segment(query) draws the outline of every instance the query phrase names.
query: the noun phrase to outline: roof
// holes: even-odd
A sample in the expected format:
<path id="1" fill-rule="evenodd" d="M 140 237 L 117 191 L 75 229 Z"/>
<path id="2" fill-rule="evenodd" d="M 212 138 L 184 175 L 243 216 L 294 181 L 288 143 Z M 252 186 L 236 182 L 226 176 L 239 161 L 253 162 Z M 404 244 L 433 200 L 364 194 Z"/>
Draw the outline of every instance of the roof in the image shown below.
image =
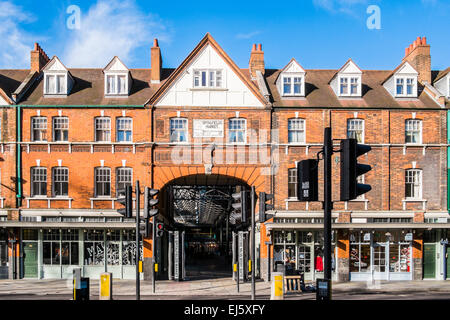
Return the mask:
<path id="1" fill-rule="evenodd" d="M 0 70 L 0 95 L 7 100 L 11 100 L 12 95 L 14 92 L 21 84 L 31 71 L 28 70 Z"/>
<path id="2" fill-rule="evenodd" d="M 130 71 L 133 81 L 131 90 L 129 96 L 118 98 L 106 98 L 104 92 L 104 77 L 103 68 L 87 69 L 78 69 L 74 68 L 69 70 L 75 82 L 69 94 L 60 98 L 52 98 L 44 97 L 43 90 L 43 77 L 37 80 L 20 101 L 19 105 L 57 105 L 62 106 L 66 105 L 73 106 L 106 105 L 145 105 L 146 102 L 166 80 L 169 75 L 173 72 L 173 69 L 162 68 L 162 80 L 160 84 L 150 84 L 151 74 L 151 69 L 130 69 Z"/>
<path id="3" fill-rule="evenodd" d="M 450 67 L 448 67 L 448 68 L 442 71 L 439 71 L 436 76 L 436 78 L 431 82 L 435 83 L 443 78 L 448 74 L 450 73 Z"/>
<path id="4" fill-rule="evenodd" d="M 273 99 L 273 107 L 304 107 L 317 108 L 321 107 L 338 108 L 409 108 L 416 109 L 436 108 L 440 106 L 435 102 L 424 92 L 419 90 L 419 95 L 418 99 L 408 99 L 403 100 L 392 97 L 388 91 L 383 87 L 382 83 L 392 71 L 384 71 L 362 70 L 362 98 L 352 98 L 338 99 L 333 90 L 329 84 L 330 79 L 336 74 L 336 70 L 306 70 L 305 85 L 306 97 L 296 97 L 282 98 L 279 93 L 276 86 L 276 80 L 281 70 L 266 69 L 266 80 Z"/>
<path id="5" fill-rule="evenodd" d="M 160 97 L 169 89 L 171 84 L 176 80 L 189 65 L 201 50 L 208 45 L 211 45 L 230 67 L 244 83 L 263 104 L 267 103 L 258 86 L 256 81 L 251 80 L 249 69 L 240 69 L 220 46 L 208 32 L 198 44 L 178 67 L 174 71 L 167 80 L 149 100 L 148 103 L 153 105 L 156 104 Z"/>

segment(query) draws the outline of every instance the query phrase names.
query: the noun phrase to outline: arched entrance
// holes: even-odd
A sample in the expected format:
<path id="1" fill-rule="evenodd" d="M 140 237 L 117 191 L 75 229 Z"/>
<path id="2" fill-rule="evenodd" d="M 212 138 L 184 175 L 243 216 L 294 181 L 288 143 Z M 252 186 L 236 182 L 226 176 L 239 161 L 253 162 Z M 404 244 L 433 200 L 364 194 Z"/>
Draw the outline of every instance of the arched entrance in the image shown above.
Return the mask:
<path id="1" fill-rule="evenodd" d="M 240 215 L 232 214 L 232 193 L 244 190 L 249 190 L 249 185 L 244 181 L 234 177 L 216 174 L 207 175 L 201 174 L 196 174 L 176 178 L 165 185 L 161 192 L 164 203 L 164 214 L 168 230 L 167 237 L 159 245 L 161 260 L 167 260 L 167 274 L 169 279 L 179 279 L 183 277 L 177 271 L 182 270 L 185 279 L 202 279 L 232 276 L 232 232 L 245 227 L 242 223 Z M 181 269 L 179 263 L 184 264 Z"/>

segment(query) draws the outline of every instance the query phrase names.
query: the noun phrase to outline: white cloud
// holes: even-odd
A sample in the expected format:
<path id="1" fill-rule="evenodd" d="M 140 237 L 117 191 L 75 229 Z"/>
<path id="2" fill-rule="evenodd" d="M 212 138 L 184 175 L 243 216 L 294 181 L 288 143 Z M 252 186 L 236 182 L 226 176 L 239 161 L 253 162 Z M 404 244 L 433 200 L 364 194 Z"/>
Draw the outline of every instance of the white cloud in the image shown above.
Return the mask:
<path id="1" fill-rule="evenodd" d="M 30 51 L 32 50 L 33 36 L 21 28 L 19 24 L 24 24 L 32 22 L 34 19 L 32 15 L 26 12 L 20 7 L 9 1 L 0 1 L 0 68 L 30 68 Z"/>
<path id="2" fill-rule="evenodd" d="M 354 15 L 354 11 L 356 6 L 361 5 L 368 5 L 370 1 L 366 0 L 313 0 L 313 4 L 317 7 L 328 11 L 332 13 L 343 13 L 351 15 Z"/>
<path id="3" fill-rule="evenodd" d="M 260 31 L 254 31 L 252 32 L 244 33 L 240 33 L 236 35 L 236 38 L 239 39 L 249 39 L 261 33 Z"/>
<path id="4" fill-rule="evenodd" d="M 115 0 L 99 0 L 95 5 L 91 6 L 88 12 L 81 11 L 81 22 L 80 29 L 70 30 L 66 30 L 65 45 L 62 60 L 67 67 L 104 67 L 114 56 L 118 56 L 126 64 L 133 61 L 135 50 L 141 47 L 146 46 L 150 49 L 154 37 L 164 41 L 170 40 L 167 34 L 166 29 L 158 17 L 143 12 L 138 8 L 133 0 L 127 0 L 123 1 Z"/>

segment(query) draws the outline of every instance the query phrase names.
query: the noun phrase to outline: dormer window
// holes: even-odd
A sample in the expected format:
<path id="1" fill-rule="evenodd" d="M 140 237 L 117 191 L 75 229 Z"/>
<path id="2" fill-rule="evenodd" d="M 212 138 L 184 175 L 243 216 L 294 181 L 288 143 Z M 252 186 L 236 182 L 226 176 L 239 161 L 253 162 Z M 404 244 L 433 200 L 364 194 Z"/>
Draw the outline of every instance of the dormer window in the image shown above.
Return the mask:
<path id="1" fill-rule="evenodd" d="M 67 75 L 65 74 L 45 74 L 45 94 L 67 94 Z"/>
<path id="2" fill-rule="evenodd" d="M 412 77 L 396 77 L 396 96 L 399 97 L 413 97 L 417 96 L 416 82 L 416 78 Z"/>
<path id="3" fill-rule="evenodd" d="M 360 77 L 345 77 L 341 76 L 340 79 L 339 86 L 340 84 L 339 93 L 340 91 L 340 96 L 360 96 L 361 89 L 361 84 Z"/>
<path id="4" fill-rule="evenodd" d="M 110 97 L 115 97 L 119 96 L 124 97 L 128 96 L 130 89 L 132 85 L 132 78 L 131 74 L 129 70 L 116 55 L 110 62 L 103 70 L 105 77 L 105 87 L 104 88 L 105 96 Z"/>
<path id="5" fill-rule="evenodd" d="M 106 78 L 106 94 L 109 95 L 126 95 L 128 91 L 127 79 L 127 75 L 113 74 L 115 75 L 107 75 Z"/>
<path id="6" fill-rule="evenodd" d="M 223 84 L 222 70 L 217 70 L 205 69 L 203 70 L 194 70 L 193 80 L 193 84 L 194 88 L 222 88 Z"/>
<path id="7" fill-rule="evenodd" d="M 74 83 L 73 77 L 66 67 L 62 64 L 58 57 L 55 56 L 48 62 L 46 66 L 42 69 L 44 74 L 43 79 L 43 87 L 44 95 L 51 98 L 53 96 L 59 97 L 68 95 Z"/>
<path id="8" fill-rule="evenodd" d="M 283 78 L 283 96 L 294 96 L 303 95 L 302 84 L 302 76 L 290 76 L 284 75 Z"/>

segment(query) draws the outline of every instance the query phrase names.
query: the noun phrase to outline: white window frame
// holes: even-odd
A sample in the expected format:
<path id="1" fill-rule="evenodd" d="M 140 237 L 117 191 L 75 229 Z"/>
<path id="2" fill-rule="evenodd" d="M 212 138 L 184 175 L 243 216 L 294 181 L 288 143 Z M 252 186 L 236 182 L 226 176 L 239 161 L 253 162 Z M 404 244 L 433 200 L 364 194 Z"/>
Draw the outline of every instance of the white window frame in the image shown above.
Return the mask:
<path id="1" fill-rule="evenodd" d="M 63 140 L 56 140 L 56 136 L 55 134 L 56 130 L 67 131 L 65 130 L 69 131 L 69 118 L 66 116 L 59 116 L 57 117 L 53 117 L 52 122 L 52 137 L 54 142 L 67 142 L 68 140 L 68 133 L 67 136 L 67 140 L 64 140 L 64 136 L 63 134 L 61 135 L 62 139 Z M 56 121 L 62 119 L 64 120 L 67 119 L 67 128 L 56 128 Z M 61 123 L 57 124 L 60 125 L 61 125 Z"/>
<path id="2" fill-rule="evenodd" d="M 361 133 L 362 141 L 358 141 L 358 143 L 364 143 L 365 139 L 365 123 L 364 119 L 356 118 L 351 118 L 347 119 L 347 138 L 350 138 L 349 134 L 351 131 L 355 131 L 360 129 L 356 129 L 350 130 L 350 124 L 353 123 L 360 123 L 361 125 L 362 135 Z M 353 124 L 353 128 L 355 128 L 355 124 Z"/>
<path id="3" fill-rule="evenodd" d="M 422 144 L 423 132 L 423 125 L 422 120 L 418 119 L 406 119 L 405 122 L 405 144 Z M 408 135 L 408 132 L 415 132 L 412 130 L 407 130 L 408 128 L 408 122 L 415 122 L 419 124 L 419 130 L 418 128 L 419 136 L 418 142 L 407 142 L 406 139 Z"/>
<path id="4" fill-rule="evenodd" d="M 338 78 L 338 92 L 340 97 L 360 97 L 361 95 L 362 81 L 362 77 L 359 75 L 340 75 Z M 356 92 L 352 94 L 352 87 L 353 85 L 352 80 L 353 80 L 356 79 Z M 347 89 L 346 92 L 342 92 L 342 87 L 344 78 L 346 80 L 345 83 L 347 85 Z"/>
<path id="5" fill-rule="evenodd" d="M 68 85 L 68 78 L 67 73 L 61 74 L 63 73 L 45 73 L 44 80 L 44 94 L 47 95 L 67 95 Z M 50 92 L 49 89 L 50 89 L 48 84 L 49 82 L 49 77 L 53 77 L 55 82 L 54 84 L 54 88 L 55 88 L 54 92 Z M 61 85 L 61 78 L 63 78 L 62 83 L 64 84 L 61 89 L 60 83 Z"/>
<path id="6" fill-rule="evenodd" d="M 421 200 L 423 199 L 423 195 L 422 170 L 420 169 L 406 169 L 405 172 L 405 199 L 408 200 Z M 406 189 L 408 184 L 412 184 L 413 186 L 413 191 L 415 192 L 417 187 L 417 195 L 414 194 L 412 197 L 407 197 L 406 193 Z M 414 181 L 408 181 L 411 177 Z M 416 176 L 417 178 L 420 181 L 416 181 Z"/>
<path id="7" fill-rule="evenodd" d="M 133 118 L 131 117 L 117 117 L 116 120 L 116 141 L 118 142 L 129 143 L 133 141 Z M 119 131 L 131 131 L 131 138 L 128 142 L 128 140 L 119 140 Z M 122 120 L 130 120 L 130 126 L 129 130 L 127 129 L 120 129 L 119 122 Z"/>
<path id="8" fill-rule="evenodd" d="M 31 118 L 31 140 L 34 142 L 47 142 L 48 140 L 48 124 L 47 117 L 39 116 L 35 116 Z M 35 130 L 37 130 L 45 132 L 40 134 L 41 139 L 36 140 L 35 137 Z M 46 120 L 41 123 L 35 123 L 35 120 Z M 44 124 L 45 122 L 45 127 L 43 126 L 35 126 L 38 124 Z M 45 139 L 42 139 L 43 134 L 44 136 L 45 134 Z"/>
<path id="9" fill-rule="evenodd" d="M 132 185 L 133 181 L 133 168 L 129 167 L 117 167 L 116 170 L 116 186 L 115 184 L 116 192 L 116 197 L 118 197 L 119 183 L 129 183 L 127 182 L 121 181 L 121 180 L 125 175 L 121 175 L 121 172 L 124 172 L 129 171 L 130 173 L 130 179 L 129 184 Z"/>
<path id="10" fill-rule="evenodd" d="M 128 95 L 129 89 L 129 75 L 125 73 L 105 73 L 105 96 L 107 96 Z M 110 78 L 111 77 L 115 78 L 114 79 L 114 90 L 113 92 L 109 92 L 108 83 L 108 78 Z M 120 89 L 119 84 L 119 77 L 123 77 L 125 78 L 124 83 L 125 83 L 124 92 L 122 92 L 118 89 Z"/>
<path id="11" fill-rule="evenodd" d="M 174 117 L 169 119 L 169 134 L 170 134 L 169 138 L 171 143 L 179 143 L 181 144 L 190 142 L 189 141 L 189 122 L 187 118 L 178 117 Z M 173 131 L 174 131 L 178 132 L 185 131 L 185 133 L 186 141 L 179 141 L 179 137 L 178 133 L 176 136 L 177 138 L 175 141 L 173 138 L 173 134 L 172 136 Z M 173 129 L 172 126 L 172 121 L 181 121 L 185 124 L 185 128 L 179 129 L 181 128 L 177 128 Z"/>
<path id="12" fill-rule="evenodd" d="M 228 121 L 228 135 L 227 139 L 228 143 L 233 144 L 246 144 L 247 140 L 247 119 L 238 117 L 234 117 L 236 118 L 229 118 Z M 231 136 L 230 133 L 232 132 L 236 132 L 240 131 L 242 130 L 244 131 L 243 134 L 244 141 L 240 141 L 234 142 L 230 141 Z M 231 122 L 232 122 L 235 121 L 243 122 L 244 126 L 244 129 L 231 129 Z"/>
<path id="13" fill-rule="evenodd" d="M 95 142 L 111 142 L 111 119 L 112 118 L 104 116 L 106 117 L 95 117 L 94 120 L 94 138 Z M 97 137 L 97 131 L 101 131 L 99 130 L 108 131 L 109 131 L 109 139 L 107 140 L 98 140 Z M 97 125 L 99 124 L 96 122 L 102 120 L 108 120 L 109 122 L 109 129 L 105 128 L 101 128 Z"/>
<path id="14" fill-rule="evenodd" d="M 34 166 L 36 167 L 31 167 L 30 174 L 30 181 L 31 179 L 30 189 L 31 197 L 47 197 L 48 187 L 48 179 L 47 175 L 48 175 L 47 169 L 46 167 L 38 166 Z M 45 183 L 46 185 L 45 191 L 46 190 L 45 194 L 43 195 L 40 194 L 38 195 L 35 194 L 34 185 L 37 176 L 41 177 L 45 177 L 45 182 L 44 180 L 36 181 L 40 183 Z M 36 175 L 34 171 L 35 170 L 45 170 L 45 174 L 40 174 Z"/>
<path id="15" fill-rule="evenodd" d="M 297 168 L 290 168 L 289 167 L 287 177 L 288 175 L 288 189 L 287 187 L 288 195 L 287 193 L 288 199 L 296 199 L 297 201 L 297 191 L 298 177 Z M 294 196 L 290 196 L 289 193 L 289 185 L 292 184 L 294 185 Z M 290 180 L 295 180 L 295 182 Z"/>
<path id="16" fill-rule="evenodd" d="M 194 89 L 217 89 L 224 88 L 224 70 L 222 69 L 211 69 L 205 68 L 207 69 L 193 69 L 192 74 L 193 72 L 192 81 L 192 85 Z M 202 73 L 205 72 L 205 85 L 202 84 Z M 219 72 L 220 74 L 220 82 L 218 86 L 217 75 Z M 198 76 L 198 85 L 196 85 L 196 80 Z M 212 73 L 215 76 L 211 77 Z"/>
<path id="17" fill-rule="evenodd" d="M 94 168 L 94 192 L 95 198 L 111 198 L 111 179 L 111 168 L 107 167 L 98 167 Z M 99 182 L 98 179 L 98 173 L 100 170 L 104 170 L 109 171 L 109 195 L 98 195 L 98 190 L 97 185 L 98 183 L 102 183 L 104 184 L 108 182 Z"/>
<path id="18" fill-rule="evenodd" d="M 65 198 L 69 196 L 69 168 L 65 167 L 53 167 L 52 170 L 52 196 L 55 197 L 60 197 Z M 65 195 L 56 195 L 56 183 L 65 183 L 63 182 L 67 182 L 67 194 Z M 62 171 L 59 175 L 62 177 L 67 177 L 67 181 L 57 181 L 56 176 L 57 176 L 56 171 L 57 170 L 66 171 L 66 173 L 62 173 Z"/>
<path id="19" fill-rule="evenodd" d="M 287 125 L 288 131 L 288 143 L 291 144 L 305 144 L 306 142 L 306 120 L 302 118 L 289 118 L 288 121 L 288 127 Z M 289 140 L 290 134 L 292 131 L 298 132 L 302 132 L 303 130 L 303 137 L 302 141 L 291 141 Z M 297 126 L 298 125 L 302 124 L 303 125 L 303 129 L 295 128 L 294 129 L 290 128 L 290 123 L 292 122 L 298 122 Z"/>
<path id="20" fill-rule="evenodd" d="M 398 75 L 394 77 L 394 89 L 395 97 L 417 97 L 417 77 L 415 76 L 402 76 Z M 407 94 L 408 80 L 412 80 L 413 83 L 412 92 L 411 94 Z M 398 80 L 402 80 L 402 93 L 399 94 L 397 91 L 398 83 L 397 85 Z"/>
<path id="21" fill-rule="evenodd" d="M 284 74 L 286 75 L 282 75 L 281 84 L 281 90 L 282 96 L 304 96 L 304 75 L 300 74 Z M 300 83 L 299 84 L 300 88 L 300 92 L 296 94 L 294 89 L 296 83 L 296 79 L 300 79 Z M 289 93 L 285 92 L 285 79 L 289 79 L 289 83 L 290 91 Z"/>

